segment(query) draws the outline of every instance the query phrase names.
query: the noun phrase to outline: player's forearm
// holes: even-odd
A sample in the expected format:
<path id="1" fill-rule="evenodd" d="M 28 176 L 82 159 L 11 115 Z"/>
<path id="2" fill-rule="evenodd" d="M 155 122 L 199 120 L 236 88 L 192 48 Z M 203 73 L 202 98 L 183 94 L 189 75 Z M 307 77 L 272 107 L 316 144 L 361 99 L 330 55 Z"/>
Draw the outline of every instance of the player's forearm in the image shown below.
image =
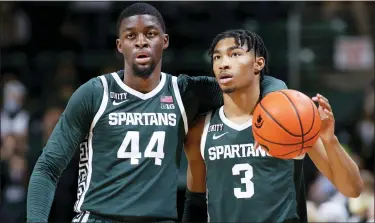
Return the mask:
<path id="1" fill-rule="evenodd" d="M 326 151 L 332 172 L 332 176 L 333 182 L 337 189 L 344 195 L 350 197 L 357 197 L 360 195 L 362 188 L 362 180 L 360 176 L 359 169 L 355 162 L 351 158 L 343 148 L 338 140 L 336 136 L 333 139 L 327 140 L 322 139 L 322 142 Z"/>
<path id="2" fill-rule="evenodd" d="M 54 197 L 57 181 L 58 179 L 56 171 L 48 162 L 46 158 L 45 154 L 42 154 L 35 166 L 31 176 L 28 189 L 27 200 L 27 222 L 48 222 L 48 218 L 50 210 Z"/>
<path id="3" fill-rule="evenodd" d="M 61 121 L 57 125 L 48 142 L 37 162 L 32 173 L 29 184 L 27 200 L 27 222 L 47 222 L 51 206 L 53 201 L 57 183 L 59 178 L 69 163 L 75 152 L 75 143 L 71 144 L 69 139 L 72 138 L 67 134 L 63 134 Z"/>

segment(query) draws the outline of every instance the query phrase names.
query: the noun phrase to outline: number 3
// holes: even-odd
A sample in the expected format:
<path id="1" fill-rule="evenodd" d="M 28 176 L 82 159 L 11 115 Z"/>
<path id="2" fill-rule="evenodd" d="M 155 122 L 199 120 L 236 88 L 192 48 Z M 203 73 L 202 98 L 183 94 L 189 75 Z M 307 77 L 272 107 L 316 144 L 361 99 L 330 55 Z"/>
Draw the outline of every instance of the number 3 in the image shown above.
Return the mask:
<path id="1" fill-rule="evenodd" d="M 139 160 L 142 156 L 139 147 L 139 131 L 128 131 L 117 153 L 117 158 L 130 158 L 130 163 L 133 165 L 139 164 Z M 154 132 L 144 152 L 144 157 L 155 158 L 155 165 L 161 165 L 164 154 L 163 150 L 164 146 L 165 136 L 165 131 L 158 131 Z M 129 146 L 130 143 L 130 152 L 126 151 Z M 152 149 L 156 146 L 156 152 Z"/>
<path id="2" fill-rule="evenodd" d="M 254 185 L 252 181 L 251 180 L 253 176 L 253 169 L 251 165 L 247 163 L 243 163 L 245 164 L 237 164 L 233 166 L 232 170 L 232 174 L 235 175 L 240 175 L 240 171 L 244 171 L 245 177 L 241 178 L 241 183 L 246 185 L 246 189 L 245 191 L 241 191 L 241 188 L 234 188 L 234 194 L 237 198 L 241 199 L 242 198 L 251 198 L 254 194 Z"/>

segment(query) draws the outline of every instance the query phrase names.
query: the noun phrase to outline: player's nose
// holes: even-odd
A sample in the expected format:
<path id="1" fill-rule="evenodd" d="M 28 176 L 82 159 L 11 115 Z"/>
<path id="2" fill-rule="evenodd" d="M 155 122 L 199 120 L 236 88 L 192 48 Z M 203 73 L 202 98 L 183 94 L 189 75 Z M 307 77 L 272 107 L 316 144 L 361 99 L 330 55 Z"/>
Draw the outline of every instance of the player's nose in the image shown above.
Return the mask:
<path id="1" fill-rule="evenodd" d="M 226 59 L 222 59 L 220 62 L 219 67 L 220 70 L 226 70 L 230 69 L 230 66 L 227 60 Z"/>
<path id="2" fill-rule="evenodd" d="M 142 34 L 138 35 L 138 36 L 135 43 L 136 48 L 142 48 L 140 49 L 148 47 L 149 45 L 147 41 L 147 40 L 143 34 Z"/>

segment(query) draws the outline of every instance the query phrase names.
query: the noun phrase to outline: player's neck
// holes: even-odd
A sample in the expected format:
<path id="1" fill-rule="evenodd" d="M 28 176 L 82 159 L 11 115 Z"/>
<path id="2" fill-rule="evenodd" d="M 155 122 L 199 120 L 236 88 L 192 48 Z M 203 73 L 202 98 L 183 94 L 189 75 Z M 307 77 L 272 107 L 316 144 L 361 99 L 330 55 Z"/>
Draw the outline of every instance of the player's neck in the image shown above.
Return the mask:
<path id="1" fill-rule="evenodd" d="M 135 73 L 127 66 L 125 66 L 124 71 L 124 77 L 123 81 L 126 85 L 135 90 L 139 92 L 146 93 L 150 92 L 157 87 L 160 82 L 161 76 L 161 67 L 159 63 L 155 68 L 151 75 L 147 78 L 142 78 L 133 74 Z"/>
<path id="2" fill-rule="evenodd" d="M 224 108 L 223 106 L 225 116 L 229 119 L 240 122 L 246 121 L 253 113 L 258 102 L 260 93 L 260 88 L 258 82 L 256 85 L 246 88 L 242 90 L 236 90 L 235 92 L 228 94 L 224 94 Z"/>

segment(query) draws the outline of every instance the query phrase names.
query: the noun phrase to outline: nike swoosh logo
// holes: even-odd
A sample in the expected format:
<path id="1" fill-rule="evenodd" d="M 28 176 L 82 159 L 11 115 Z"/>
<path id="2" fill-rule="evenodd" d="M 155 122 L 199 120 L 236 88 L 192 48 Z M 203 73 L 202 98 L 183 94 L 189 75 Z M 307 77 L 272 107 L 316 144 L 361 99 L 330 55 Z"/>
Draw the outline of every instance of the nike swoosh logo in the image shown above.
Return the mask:
<path id="1" fill-rule="evenodd" d="M 119 105 L 129 100 L 129 99 L 126 100 L 118 102 L 114 101 L 113 100 L 113 105 L 116 105 L 114 106 Z"/>
<path id="2" fill-rule="evenodd" d="M 213 137 L 213 140 L 215 140 L 223 136 L 229 132 L 226 132 L 222 134 L 216 136 L 214 133 Z"/>

